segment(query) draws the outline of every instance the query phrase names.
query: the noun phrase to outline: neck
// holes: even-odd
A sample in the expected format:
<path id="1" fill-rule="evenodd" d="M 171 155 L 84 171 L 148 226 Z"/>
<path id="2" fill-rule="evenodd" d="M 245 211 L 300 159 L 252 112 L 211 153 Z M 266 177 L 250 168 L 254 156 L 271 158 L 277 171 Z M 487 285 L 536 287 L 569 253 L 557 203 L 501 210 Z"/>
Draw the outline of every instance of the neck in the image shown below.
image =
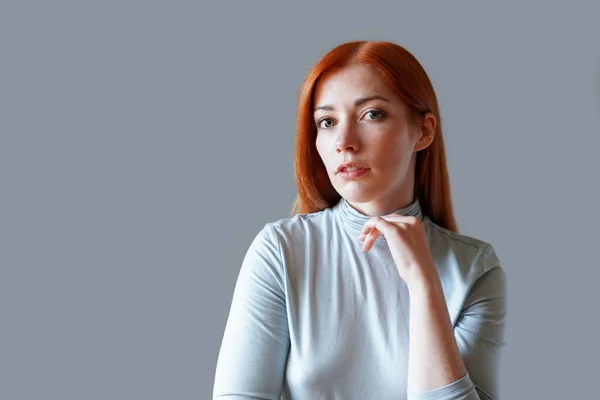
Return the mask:
<path id="1" fill-rule="evenodd" d="M 371 216 L 368 215 L 352 207 L 348 201 L 344 198 L 341 198 L 340 202 L 332 208 L 333 209 L 340 223 L 348 233 L 354 236 L 358 236 L 361 232 L 366 222 Z M 426 217 L 421 208 L 418 199 L 414 199 L 416 200 L 406 207 L 401 207 L 387 214 L 395 213 L 396 214 L 408 216 L 414 216 L 423 221 L 424 221 Z M 382 234 L 378 239 L 384 240 Z"/>
<path id="2" fill-rule="evenodd" d="M 414 192 L 411 192 L 404 196 L 396 197 L 392 199 L 376 199 L 366 202 L 356 202 L 347 200 L 347 203 L 354 209 L 360 213 L 368 217 L 388 215 L 407 207 L 415 201 Z"/>

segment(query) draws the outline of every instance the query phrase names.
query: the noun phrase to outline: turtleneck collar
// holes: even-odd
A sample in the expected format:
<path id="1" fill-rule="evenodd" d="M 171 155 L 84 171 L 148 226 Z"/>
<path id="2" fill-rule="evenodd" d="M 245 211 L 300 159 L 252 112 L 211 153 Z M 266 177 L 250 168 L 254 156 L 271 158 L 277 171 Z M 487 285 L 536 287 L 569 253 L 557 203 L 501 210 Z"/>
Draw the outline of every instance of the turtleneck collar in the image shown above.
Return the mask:
<path id="1" fill-rule="evenodd" d="M 372 217 L 362 214 L 351 206 L 343 196 L 337 205 L 334 206 L 334 211 L 340 223 L 348 233 L 356 237 L 360 235 L 365 222 Z M 414 216 L 423 221 L 425 216 L 421 208 L 419 200 L 415 198 L 415 200 L 408 206 L 393 212 L 394 214 L 398 214 L 406 216 Z M 377 240 L 385 240 L 384 236 L 380 235 Z"/>

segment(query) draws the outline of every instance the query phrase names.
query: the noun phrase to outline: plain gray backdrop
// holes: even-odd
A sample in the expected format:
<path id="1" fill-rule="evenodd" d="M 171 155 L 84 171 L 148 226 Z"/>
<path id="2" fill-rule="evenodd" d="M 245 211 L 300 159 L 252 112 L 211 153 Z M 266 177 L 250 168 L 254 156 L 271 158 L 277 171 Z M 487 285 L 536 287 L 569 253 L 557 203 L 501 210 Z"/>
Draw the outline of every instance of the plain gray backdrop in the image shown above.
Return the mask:
<path id="1" fill-rule="evenodd" d="M 296 193 L 292 160 L 298 86 L 311 66 L 330 49 L 349 40 L 391 40 L 405 47 L 419 59 L 432 80 L 440 105 L 456 216 L 461 233 L 493 243 L 509 278 L 509 309 L 506 347 L 501 376 L 503 399 L 570 399 L 595 397 L 598 367 L 599 204 L 600 60 L 600 7 L 590 2 L 487 4 L 483 2 L 440 2 L 436 4 L 357 2 L 328 3 L 145 1 L 57 1 L 49 2 L 1 1 L 0 6 L 0 399 L 210 399 L 215 366 L 239 267 L 250 242 L 265 223 L 286 217 Z"/>

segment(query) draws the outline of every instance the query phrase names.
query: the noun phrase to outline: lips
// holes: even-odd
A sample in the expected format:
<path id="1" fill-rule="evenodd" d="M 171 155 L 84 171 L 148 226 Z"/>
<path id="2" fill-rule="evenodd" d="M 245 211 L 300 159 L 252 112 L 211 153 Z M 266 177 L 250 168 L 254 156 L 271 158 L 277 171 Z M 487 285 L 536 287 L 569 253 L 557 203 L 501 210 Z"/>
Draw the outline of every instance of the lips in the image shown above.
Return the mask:
<path id="1" fill-rule="evenodd" d="M 365 166 L 358 163 L 350 162 L 348 163 L 344 163 L 339 165 L 336 171 L 336 174 L 341 172 L 345 170 L 347 168 L 356 167 L 354 168 L 369 170 L 367 169 L 370 169 Z"/>

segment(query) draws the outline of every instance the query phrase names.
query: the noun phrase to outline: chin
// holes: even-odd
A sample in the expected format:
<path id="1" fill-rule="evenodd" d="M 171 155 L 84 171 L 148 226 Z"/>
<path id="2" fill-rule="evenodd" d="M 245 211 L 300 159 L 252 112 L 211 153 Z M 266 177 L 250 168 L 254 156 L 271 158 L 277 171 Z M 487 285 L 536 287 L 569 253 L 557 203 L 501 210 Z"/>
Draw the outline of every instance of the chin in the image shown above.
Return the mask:
<path id="1" fill-rule="evenodd" d="M 364 188 L 356 188 L 343 187 L 335 189 L 343 198 L 350 202 L 357 203 L 365 203 L 370 201 L 378 197 L 378 193 L 375 193 L 375 191 Z"/>

